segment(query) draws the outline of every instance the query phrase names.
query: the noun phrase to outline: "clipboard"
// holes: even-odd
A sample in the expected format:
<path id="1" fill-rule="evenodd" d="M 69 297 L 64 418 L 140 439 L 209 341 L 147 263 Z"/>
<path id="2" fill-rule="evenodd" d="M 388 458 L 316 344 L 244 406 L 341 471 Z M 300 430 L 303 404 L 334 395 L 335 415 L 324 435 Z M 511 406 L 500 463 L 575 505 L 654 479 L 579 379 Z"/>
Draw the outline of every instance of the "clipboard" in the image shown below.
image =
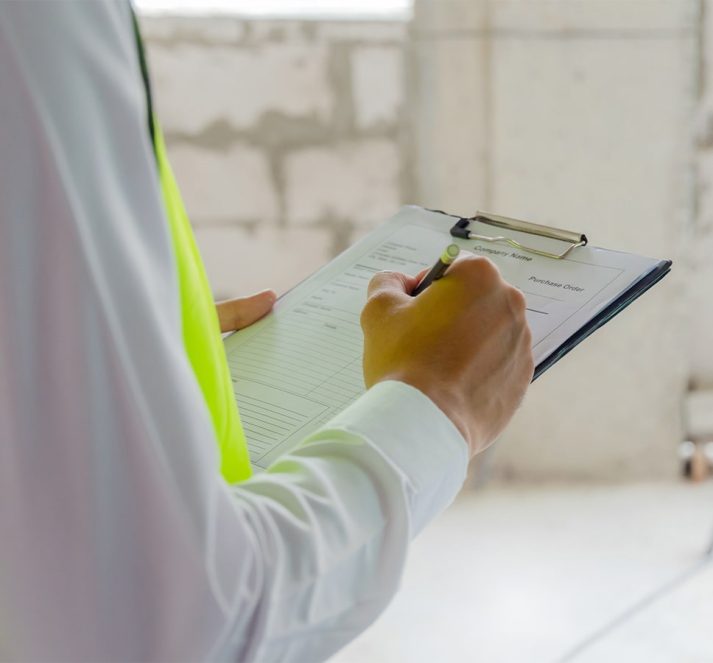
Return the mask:
<path id="1" fill-rule="evenodd" d="M 588 245 L 589 241 L 584 233 L 563 229 L 486 212 L 477 211 L 471 218 L 458 217 L 438 210 L 430 210 L 456 219 L 455 223 L 450 229 L 450 236 L 457 238 L 485 242 L 495 244 L 505 244 L 519 250 L 555 260 L 564 260 L 579 248 Z M 574 333 L 551 354 L 536 366 L 532 382 L 593 333 L 607 323 L 665 277 L 671 271 L 672 260 L 661 260 L 651 271 L 645 274 L 588 322 Z M 473 232 L 471 226 L 473 222 L 478 222 L 498 229 L 517 232 L 559 241 L 563 243 L 562 251 L 547 251 L 526 245 L 510 236 L 500 234 L 491 236 Z"/>
<path id="2" fill-rule="evenodd" d="M 253 466 L 266 469 L 271 462 L 361 396 L 365 390 L 362 371 L 363 339 L 359 320 L 370 280 L 377 271 L 389 269 L 415 275 L 430 265 L 448 240 L 473 253 L 492 257 L 505 279 L 526 293 L 536 366 L 534 380 L 666 275 L 672 262 L 590 246 L 585 234 L 481 212 L 467 218 L 408 205 L 280 298 L 272 313 L 251 326 L 224 339 L 235 396 L 240 407 Z"/>

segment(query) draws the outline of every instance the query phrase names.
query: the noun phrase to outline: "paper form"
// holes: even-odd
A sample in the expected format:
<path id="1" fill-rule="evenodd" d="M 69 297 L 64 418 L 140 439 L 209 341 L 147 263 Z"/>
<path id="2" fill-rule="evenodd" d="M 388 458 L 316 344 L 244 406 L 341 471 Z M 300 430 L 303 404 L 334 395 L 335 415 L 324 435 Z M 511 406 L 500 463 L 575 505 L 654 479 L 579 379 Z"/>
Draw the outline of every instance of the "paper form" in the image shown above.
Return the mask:
<path id="1" fill-rule="evenodd" d="M 464 250 L 491 258 L 506 280 L 523 292 L 527 301 L 527 317 L 533 333 L 533 351 L 537 365 L 607 305 L 657 265 L 658 260 L 592 247 L 580 247 L 563 260 L 556 260 L 513 249 L 507 245 L 451 238 L 449 231 L 456 219 L 419 208 L 405 207 L 397 215 L 280 299 L 271 315 L 247 329 L 227 337 L 225 344 L 236 396 L 246 434 L 252 465 L 263 469 L 365 392 L 361 366 L 363 338 L 359 321 L 369 281 L 378 270 L 394 270 L 413 275 L 432 265 L 448 243 L 455 242 Z M 508 235 L 527 246 L 547 250 L 561 250 L 561 242 L 512 231 Z M 501 233 L 484 224 L 471 224 L 473 232 L 490 236 Z"/>

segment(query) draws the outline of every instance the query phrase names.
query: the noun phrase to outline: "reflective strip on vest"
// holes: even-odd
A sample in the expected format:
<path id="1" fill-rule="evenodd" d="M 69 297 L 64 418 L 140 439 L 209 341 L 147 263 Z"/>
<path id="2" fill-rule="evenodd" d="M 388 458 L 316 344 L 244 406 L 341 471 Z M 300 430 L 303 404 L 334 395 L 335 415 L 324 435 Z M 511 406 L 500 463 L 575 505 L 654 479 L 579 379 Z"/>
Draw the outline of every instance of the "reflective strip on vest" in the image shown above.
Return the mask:
<path id="1" fill-rule="evenodd" d="M 200 255 L 196 246 L 192 230 L 166 154 L 160 127 L 154 121 L 154 142 L 162 192 L 177 263 L 181 303 L 184 345 L 212 418 L 221 457 L 221 471 L 227 482 L 234 483 L 250 476 L 251 470 L 246 442 L 239 417 L 213 297 Z"/>
<path id="2" fill-rule="evenodd" d="M 134 25 L 148 109 L 148 127 L 153 143 L 165 210 L 176 261 L 180 295 L 183 339 L 186 352 L 201 390 L 211 417 L 219 449 L 221 473 L 228 483 L 234 483 L 250 477 L 251 473 L 247 444 L 241 425 L 214 301 L 205 271 L 184 206 L 167 157 L 162 132 L 153 114 L 150 85 L 141 37 L 135 15 L 133 15 Z"/>

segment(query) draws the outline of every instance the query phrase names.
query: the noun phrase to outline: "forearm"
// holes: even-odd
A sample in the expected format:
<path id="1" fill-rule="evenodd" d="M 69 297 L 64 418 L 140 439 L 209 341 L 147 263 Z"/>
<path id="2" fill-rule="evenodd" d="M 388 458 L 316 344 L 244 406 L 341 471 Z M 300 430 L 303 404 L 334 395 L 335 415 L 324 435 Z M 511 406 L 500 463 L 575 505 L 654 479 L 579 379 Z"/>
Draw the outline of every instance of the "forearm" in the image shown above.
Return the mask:
<path id="1" fill-rule="evenodd" d="M 398 586 L 409 540 L 431 519 L 450 503 L 464 481 L 468 453 L 465 443 L 451 422 L 423 394 L 398 382 L 379 385 L 267 471 L 233 489 L 234 498 L 254 537 L 254 561 L 242 582 L 250 583 L 254 604 L 236 606 L 236 613 L 250 612 L 255 628 L 239 650 L 227 652 L 234 660 L 323 660 L 364 630 L 387 605 Z"/>

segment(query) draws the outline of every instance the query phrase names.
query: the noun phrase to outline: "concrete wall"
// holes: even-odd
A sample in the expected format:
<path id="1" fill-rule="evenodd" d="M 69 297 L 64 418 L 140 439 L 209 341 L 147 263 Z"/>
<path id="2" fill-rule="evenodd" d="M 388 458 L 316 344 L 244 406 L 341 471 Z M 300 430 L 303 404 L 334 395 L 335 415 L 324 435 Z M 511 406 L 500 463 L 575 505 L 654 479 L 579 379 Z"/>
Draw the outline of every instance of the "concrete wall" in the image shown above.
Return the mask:
<path id="1" fill-rule="evenodd" d="M 698 0 L 580 0 L 483 1 L 475 0 L 417 0 L 413 22 L 243 21 L 233 18 L 149 19 L 145 24 L 156 95 L 177 173 L 217 295 L 229 295 L 268 286 L 286 289 L 407 201 L 469 214 L 479 208 L 584 230 L 595 243 L 675 259 L 676 269 L 666 282 L 599 333 L 534 385 L 524 406 L 488 461 L 496 476 L 530 479 L 663 477 L 677 471 L 676 448 L 684 433 L 679 407 L 689 383 L 713 382 L 713 328 L 712 207 L 706 182 L 713 176 L 711 104 L 706 30 L 710 21 Z"/>
<path id="2" fill-rule="evenodd" d="M 404 42 L 407 26 L 399 22 L 246 21 L 235 18 L 151 18 L 142 20 L 158 106 L 172 161 L 217 296 L 225 297 L 267 287 L 286 290 L 354 241 L 359 235 L 392 214 L 410 194 L 408 162 L 400 145 L 407 143 L 401 118 L 404 104 Z"/>
<path id="3" fill-rule="evenodd" d="M 701 7 L 702 18 L 699 32 L 701 40 L 698 79 L 700 84 L 698 113 L 696 118 L 695 131 L 697 154 L 697 173 L 696 217 L 691 229 L 691 238 L 689 260 L 696 284 L 691 290 L 691 323 L 690 327 L 691 367 L 691 382 L 694 387 L 700 389 L 713 389 L 713 2 L 706 0 Z"/>
<path id="4" fill-rule="evenodd" d="M 689 378 L 689 328 L 698 324 L 698 318 L 687 323 L 691 254 L 690 235 L 695 223 L 693 120 L 697 104 L 700 13 L 699 2 L 506 1 L 418 1 L 412 33 L 419 154 L 417 189 L 421 201 L 471 215 L 476 207 L 585 231 L 594 243 L 676 260 L 674 275 L 632 309 L 606 327 L 533 386 L 520 412 L 493 452 L 492 469 L 498 476 L 536 479 L 659 476 L 676 472 L 675 448 L 683 433 L 680 402 Z M 450 99 L 442 104 L 428 98 L 435 85 L 437 99 Z"/>

